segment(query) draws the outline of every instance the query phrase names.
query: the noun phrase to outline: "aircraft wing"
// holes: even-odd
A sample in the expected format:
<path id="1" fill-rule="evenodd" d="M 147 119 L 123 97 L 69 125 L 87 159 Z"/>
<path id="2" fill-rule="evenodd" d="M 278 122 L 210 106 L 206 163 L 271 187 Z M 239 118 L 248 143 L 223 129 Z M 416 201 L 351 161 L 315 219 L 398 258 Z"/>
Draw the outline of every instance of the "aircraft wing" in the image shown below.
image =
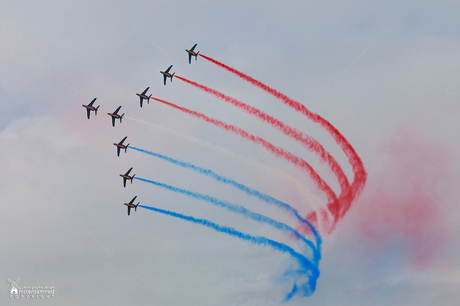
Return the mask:
<path id="1" fill-rule="evenodd" d="M 90 109 L 87 109 L 87 116 L 89 120 L 90 118 L 90 111 L 91 113 Z"/>
<path id="2" fill-rule="evenodd" d="M 123 178 L 123 182 L 125 188 L 126 186 L 126 178 Z"/>
<path id="3" fill-rule="evenodd" d="M 189 52 L 188 56 L 189 54 L 189 64 L 191 64 L 191 58 L 192 56 Z"/>
<path id="4" fill-rule="evenodd" d="M 125 174 L 125 175 L 129 175 L 129 174 L 133 168 L 132 166 Z"/>
<path id="5" fill-rule="evenodd" d="M 149 87 L 147 87 L 142 93 L 142 94 L 146 94 L 147 90 L 148 92 Z"/>
<path id="6" fill-rule="evenodd" d="M 131 207 L 128 206 L 128 217 L 130 215 L 130 211 Z"/>
<path id="7" fill-rule="evenodd" d="M 116 115 L 121 108 L 121 106 L 120 106 L 115 110 L 114 115 L 115 113 Z"/>
<path id="8" fill-rule="evenodd" d="M 173 66 L 172 64 L 165 72 L 168 73 Z"/>
<path id="9" fill-rule="evenodd" d="M 168 76 L 164 75 L 164 85 L 166 85 L 166 81 L 167 77 Z"/>
<path id="10" fill-rule="evenodd" d="M 143 103 L 143 99 L 144 98 L 140 97 L 140 107 L 142 107 Z"/>
<path id="11" fill-rule="evenodd" d="M 114 128 L 115 125 L 115 117 L 112 117 L 112 124 Z"/>
<path id="12" fill-rule="evenodd" d="M 119 144 L 123 144 L 124 140 L 125 141 L 127 137 L 126 135 L 119 143 Z"/>
<path id="13" fill-rule="evenodd" d="M 197 45 L 196 43 L 190 50 L 190 51 L 194 51 L 194 50 Z"/>
<path id="14" fill-rule="evenodd" d="M 117 147 L 117 156 L 119 156 L 120 152 L 120 147 Z"/>
<path id="15" fill-rule="evenodd" d="M 88 105 L 88 106 L 92 106 L 96 100 L 98 98 L 94 98 Z"/>
<path id="16" fill-rule="evenodd" d="M 136 195 L 129 203 L 132 204 L 133 204 L 133 203 L 137 197 Z"/>

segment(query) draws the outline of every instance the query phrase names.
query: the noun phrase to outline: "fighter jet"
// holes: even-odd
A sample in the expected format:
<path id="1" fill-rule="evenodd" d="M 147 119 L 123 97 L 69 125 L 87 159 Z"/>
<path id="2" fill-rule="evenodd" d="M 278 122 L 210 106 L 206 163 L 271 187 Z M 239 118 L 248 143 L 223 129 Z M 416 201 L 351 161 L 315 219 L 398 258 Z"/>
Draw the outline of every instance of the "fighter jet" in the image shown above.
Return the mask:
<path id="1" fill-rule="evenodd" d="M 122 119 L 124 115 L 124 113 L 121 115 L 118 114 L 118 112 L 121 108 L 121 106 L 119 106 L 115 111 L 114 113 L 106 113 L 112 117 L 112 124 L 114 128 L 115 124 L 115 119 L 120 119 L 120 124 L 122 121 Z"/>
<path id="2" fill-rule="evenodd" d="M 126 136 L 118 143 L 113 143 L 117 148 L 117 156 L 119 156 L 121 148 L 122 149 L 124 149 L 126 154 L 127 148 L 128 148 L 130 144 L 125 145 L 122 143 L 126 140 L 127 136 Z M 128 172 L 127 175 L 129 172 L 128 170 Z"/>
<path id="3" fill-rule="evenodd" d="M 196 43 L 190 50 L 186 49 L 185 51 L 188 53 L 189 57 L 189 64 L 191 64 L 191 57 L 194 56 L 196 61 L 197 59 L 197 57 L 199 53 L 199 50 L 198 52 L 194 52 L 194 50 L 197 45 Z"/>
<path id="4" fill-rule="evenodd" d="M 136 195 L 129 203 L 124 203 L 128 208 L 128 215 L 129 217 L 131 208 L 134 208 L 136 212 L 137 210 L 137 206 L 141 203 L 139 202 L 136 204 L 133 203 L 137 197 Z"/>
<path id="5" fill-rule="evenodd" d="M 133 168 L 132 166 L 125 174 L 120 174 L 120 175 L 123 179 L 123 184 L 125 188 L 126 186 L 126 181 L 128 180 L 132 181 L 130 182 L 132 183 L 135 176 L 135 174 L 131 176 L 129 174 Z"/>
<path id="6" fill-rule="evenodd" d="M 160 73 L 162 73 L 164 77 L 164 85 L 166 85 L 166 79 L 169 78 L 171 79 L 171 83 L 172 81 L 173 75 L 174 77 L 175 72 L 171 74 L 170 72 L 169 74 L 170 69 L 174 66 L 172 65 L 165 71 L 160 71 Z"/>
<path id="7" fill-rule="evenodd" d="M 149 100 L 152 95 L 151 93 L 150 96 L 147 96 L 146 93 L 148 91 L 149 87 L 147 87 L 141 94 L 137 93 L 135 94 L 140 97 L 140 106 L 141 108 L 143 104 L 143 100 L 146 99 L 148 104 L 149 102 Z"/>
<path id="8" fill-rule="evenodd" d="M 95 115 L 97 115 L 98 108 L 101 106 L 99 105 L 96 107 L 93 106 L 93 105 L 97 98 L 95 98 L 87 105 L 81 105 L 86 108 L 87 112 L 87 118 L 90 119 L 90 113 L 91 111 L 95 111 Z"/>

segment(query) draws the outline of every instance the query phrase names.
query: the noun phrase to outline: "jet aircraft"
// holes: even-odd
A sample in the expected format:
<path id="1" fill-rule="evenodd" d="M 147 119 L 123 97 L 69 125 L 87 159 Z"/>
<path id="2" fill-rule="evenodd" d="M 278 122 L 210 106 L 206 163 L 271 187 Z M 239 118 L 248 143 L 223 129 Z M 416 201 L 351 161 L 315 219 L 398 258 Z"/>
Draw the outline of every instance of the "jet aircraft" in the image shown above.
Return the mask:
<path id="1" fill-rule="evenodd" d="M 95 111 L 95 115 L 97 115 L 98 108 L 101 106 L 99 105 L 96 107 L 93 106 L 93 105 L 97 98 L 95 98 L 87 105 L 81 105 L 86 108 L 87 112 L 87 118 L 90 119 L 90 113 L 91 111 Z"/>
<path id="2" fill-rule="evenodd" d="M 166 85 L 166 79 L 169 78 L 171 79 L 171 83 L 172 81 L 173 75 L 174 77 L 175 72 L 171 74 L 170 72 L 169 74 L 170 69 L 174 66 L 172 65 L 165 71 L 160 71 L 160 73 L 162 73 L 164 77 L 164 85 Z"/>
<path id="3" fill-rule="evenodd" d="M 134 208 L 136 212 L 137 210 L 137 206 L 141 203 L 139 202 L 136 204 L 133 203 L 137 197 L 136 195 L 129 203 L 124 203 L 128 208 L 128 215 L 129 217 L 131 208 Z"/>
<path id="4" fill-rule="evenodd" d="M 191 57 L 194 56 L 196 61 L 197 59 L 197 57 L 199 53 L 199 50 L 198 52 L 194 52 L 194 50 L 197 45 L 196 43 L 190 50 L 186 49 L 185 51 L 188 53 L 189 57 L 189 64 L 191 64 Z"/>
<path id="5" fill-rule="evenodd" d="M 114 128 L 115 124 L 115 119 L 120 119 L 120 124 L 122 121 L 122 119 L 124 115 L 124 113 L 121 115 L 118 114 L 118 112 L 121 108 L 121 106 L 119 106 L 115 111 L 114 113 L 106 113 L 112 117 L 112 124 Z"/>
<path id="6" fill-rule="evenodd" d="M 125 188 L 126 186 L 126 181 L 128 180 L 132 181 L 130 182 L 132 183 L 135 176 L 135 174 L 131 176 L 129 174 L 133 168 L 132 166 L 125 174 L 120 174 L 120 175 L 123 179 L 123 184 Z"/>
<path id="7" fill-rule="evenodd" d="M 149 102 L 149 100 L 152 95 L 151 93 L 148 97 L 146 94 L 147 90 L 148 92 L 149 87 L 147 87 L 141 94 L 137 93 L 135 94 L 140 97 L 140 106 L 141 108 L 143 104 L 143 100 L 146 99 L 148 104 Z"/>
<path id="8" fill-rule="evenodd" d="M 117 148 L 117 156 L 119 156 L 121 148 L 122 149 L 124 149 L 126 154 L 127 148 L 128 148 L 130 144 L 125 145 L 122 143 L 126 140 L 127 136 L 126 136 L 118 143 L 113 143 Z M 127 175 L 129 172 L 128 170 L 128 172 Z"/>

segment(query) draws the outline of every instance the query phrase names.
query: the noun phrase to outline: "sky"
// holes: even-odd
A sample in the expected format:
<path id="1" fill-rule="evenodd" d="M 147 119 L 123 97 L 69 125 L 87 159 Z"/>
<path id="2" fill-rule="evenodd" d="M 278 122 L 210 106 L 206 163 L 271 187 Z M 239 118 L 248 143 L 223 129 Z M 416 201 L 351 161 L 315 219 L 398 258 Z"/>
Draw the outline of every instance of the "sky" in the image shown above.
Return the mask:
<path id="1" fill-rule="evenodd" d="M 458 305 L 460 272 L 458 236 L 460 232 L 459 190 L 460 36 L 457 1 L 283 1 L 113 1 L 3 1 L 0 5 L 0 155 L 1 161 L 0 202 L 4 211 L 0 218 L 1 305 L 306 305 Z M 335 193 L 341 192 L 338 180 L 326 164 L 304 146 L 255 117 L 175 77 L 164 86 L 161 72 L 171 65 L 177 76 L 208 86 L 260 110 L 315 139 L 335 158 L 350 182 L 355 177 L 348 158 L 326 130 L 266 92 L 200 56 L 189 65 L 186 50 L 196 44 L 200 53 L 234 68 L 278 90 L 327 120 L 347 139 L 361 159 L 367 174 L 367 183 L 336 226 L 330 232 L 324 223 L 315 224 L 322 240 L 316 285 L 309 297 L 296 294 L 286 300 L 295 283 L 307 282 L 313 276 L 289 274 L 299 268 L 297 260 L 287 252 L 267 245 L 258 245 L 208 227 L 139 207 L 128 216 L 124 205 L 134 197 L 143 205 L 201 219 L 256 237 L 265 237 L 312 259 L 312 251 L 290 233 L 207 202 L 137 179 L 123 188 L 121 174 L 132 168 L 137 177 L 221 200 L 299 229 L 300 223 L 292 214 L 198 172 L 130 148 L 117 157 L 114 144 L 126 136 L 129 145 L 210 170 L 292 206 L 303 216 L 327 206 L 327 198 L 305 171 L 248 140 L 152 99 L 140 109 L 137 94 L 149 86 L 152 96 L 247 130 L 307 161 Z M 54 286 L 54 298 L 9 298 L 10 282 L 19 279 L 18 286 Z M 96 97 L 101 109 L 88 120 L 83 106 Z M 125 117 L 112 128 L 108 114 L 120 106 Z M 316 245 L 312 234 L 304 236 Z"/>

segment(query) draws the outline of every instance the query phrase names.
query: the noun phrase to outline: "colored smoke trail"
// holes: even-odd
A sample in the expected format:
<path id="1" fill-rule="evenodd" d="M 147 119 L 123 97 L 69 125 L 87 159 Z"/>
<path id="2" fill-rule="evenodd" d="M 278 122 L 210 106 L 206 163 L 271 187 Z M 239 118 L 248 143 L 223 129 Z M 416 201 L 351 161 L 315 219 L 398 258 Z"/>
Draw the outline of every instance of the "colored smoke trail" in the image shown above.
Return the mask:
<path id="1" fill-rule="evenodd" d="M 172 191 L 178 193 L 200 200 L 202 200 L 215 205 L 226 209 L 237 214 L 245 215 L 244 216 L 258 222 L 265 223 L 279 230 L 285 231 L 293 234 L 297 238 L 303 241 L 306 245 L 310 247 L 315 255 L 314 257 L 316 261 L 319 260 L 319 253 L 317 249 L 312 242 L 308 240 L 294 229 L 286 224 L 277 221 L 268 217 L 251 211 L 239 205 L 230 203 L 210 196 L 201 194 L 176 187 L 154 181 L 141 178 L 135 176 L 134 179 L 149 183 Z"/>
<path id="2" fill-rule="evenodd" d="M 244 163 L 249 166 L 256 168 L 260 171 L 262 171 L 278 179 L 282 178 L 292 183 L 299 192 L 306 198 L 313 209 L 317 209 L 324 205 L 321 200 L 314 195 L 312 193 L 307 187 L 296 179 L 278 170 L 273 169 L 239 154 L 236 153 L 226 148 L 215 145 L 194 137 L 170 129 L 157 124 L 150 123 L 139 119 L 125 116 L 125 119 L 141 123 L 169 133 L 173 135 L 189 141 L 197 143 L 202 146 L 210 149 L 218 153 L 224 154 L 239 161 Z"/>
<path id="3" fill-rule="evenodd" d="M 449 238 L 448 229 L 449 225 L 448 214 L 450 203 L 445 196 L 446 186 L 454 186 L 455 169 L 452 162 L 456 152 L 452 151 L 448 147 L 411 127 L 405 124 L 396 128 L 388 138 L 383 143 L 379 144 L 379 149 L 386 153 L 380 161 L 380 166 L 375 168 L 370 182 L 359 201 L 361 203 L 353 213 L 354 223 L 363 242 L 371 247 L 373 252 L 380 254 L 385 251 L 396 250 L 401 258 L 405 258 L 404 264 L 410 265 L 412 270 L 423 269 L 440 259 L 439 255 Z M 383 266 L 394 260 L 394 256 L 381 256 L 375 264 Z"/>
<path id="4" fill-rule="evenodd" d="M 225 123 L 216 119 L 207 117 L 205 115 L 160 99 L 152 97 L 152 99 L 177 109 L 203 120 L 216 126 L 236 134 L 254 143 L 262 146 L 269 151 L 279 157 L 283 158 L 304 170 L 309 174 L 319 189 L 325 193 L 329 203 L 337 201 L 337 197 L 333 191 L 318 174 L 306 161 L 282 148 L 274 145 L 258 136 L 255 136 L 238 127 Z"/>
<path id="5" fill-rule="evenodd" d="M 132 117 L 124 116 L 125 119 L 135 121 L 155 128 L 159 130 L 167 132 L 175 136 L 180 137 L 189 141 L 197 142 L 198 143 L 206 147 L 214 146 L 212 145 L 194 137 L 180 133 L 176 131 L 157 124 L 155 124 L 141 120 Z"/>
<path id="6" fill-rule="evenodd" d="M 334 139 L 341 148 L 347 157 L 352 167 L 354 175 L 354 180 L 351 186 L 349 194 L 344 194 L 340 196 L 339 201 L 329 202 L 328 207 L 335 217 L 334 224 L 334 228 L 337 223 L 343 217 L 350 207 L 352 202 L 361 192 L 366 182 L 367 174 L 364 168 L 362 161 L 351 145 L 339 131 L 329 122 L 319 115 L 308 110 L 303 104 L 288 97 L 280 92 L 257 80 L 239 71 L 202 54 L 198 55 L 236 75 L 257 87 L 272 95 L 296 111 L 301 113 L 314 122 L 320 124 Z M 317 217 L 315 212 L 312 212 L 306 217 L 310 220 L 316 220 Z"/>
<path id="7" fill-rule="evenodd" d="M 316 283 L 320 273 L 317 266 L 316 266 L 308 259 L 304 256 L 285 244 L 272 240 L 262 236 L 254 236 L 240 232 L 232 228 L 219 225 L 208 220 L 204 219 L 200 219 L 170 211 L 148 206 L 138 205 L 140 207 L 177 218 L 205 226 L 215 230 L 257 245 L 269 246 L 278 251 L 289 254 L 298 261 L 300 268 L 285 274 L 297 277 L 299 280 L 307 276 L 309 280 L 299 286 L 295 282 L 292 290 L 286 297 L 284 301 L 291 299 L 293 295 L 298 294 L 305 297 L 311 296 L 316 291 Z"/>
<path id="8" fill-rule="evenodd" d="M 330 155 L 319 142 L 310 136 L 294 128 L 260 110 L 222 93 L 218 91 L 197 83 L 176 75 L 177 78 L 189 84 L 213 95 L 233 105 L 247 113 L 255 116 L 263 121 L 268 123 L 286 135 L 301 143 L 318 156 L 322 162 L 327 163 L 330 168 L 337 178 L 343 193 L 348 193 L 349 191 L 350 185 L 347 178 L 342 169 L 334 157 Z"/>
<path id="9" fill-rule="evenodd" d="M 187 162 L 183 162 L 161 154 L 145 150 L 130 146 L 129 148 L 137 151 L 151 155 L 172 163 L 176 165 L 181 167 L 190 169 L 205 175 L 212 178 L 221 183 L 228 184 L 233 186 L 239 190 L 244 192 L 249 195 L 255 196 L 261 200 L 267 203 L 276 205 L 277 207 L 281 208 L 295 216 L 298 220 L 308 226 L 314 235 L 315 236 L 317 253 L 315 259 L 317 255 L 318 257 L 316 261 L 320 259 L 321 243 L 321 238 L 319 234 L 313 226 L 306 220 L 300 216 L 297 210 L 288 204 L 278 200 L 266 194 L 264 194 L 254 189 L 248 187 L 231 179 L 221 176 L 217 174 L 211 170 L 200 167 Z"/>

